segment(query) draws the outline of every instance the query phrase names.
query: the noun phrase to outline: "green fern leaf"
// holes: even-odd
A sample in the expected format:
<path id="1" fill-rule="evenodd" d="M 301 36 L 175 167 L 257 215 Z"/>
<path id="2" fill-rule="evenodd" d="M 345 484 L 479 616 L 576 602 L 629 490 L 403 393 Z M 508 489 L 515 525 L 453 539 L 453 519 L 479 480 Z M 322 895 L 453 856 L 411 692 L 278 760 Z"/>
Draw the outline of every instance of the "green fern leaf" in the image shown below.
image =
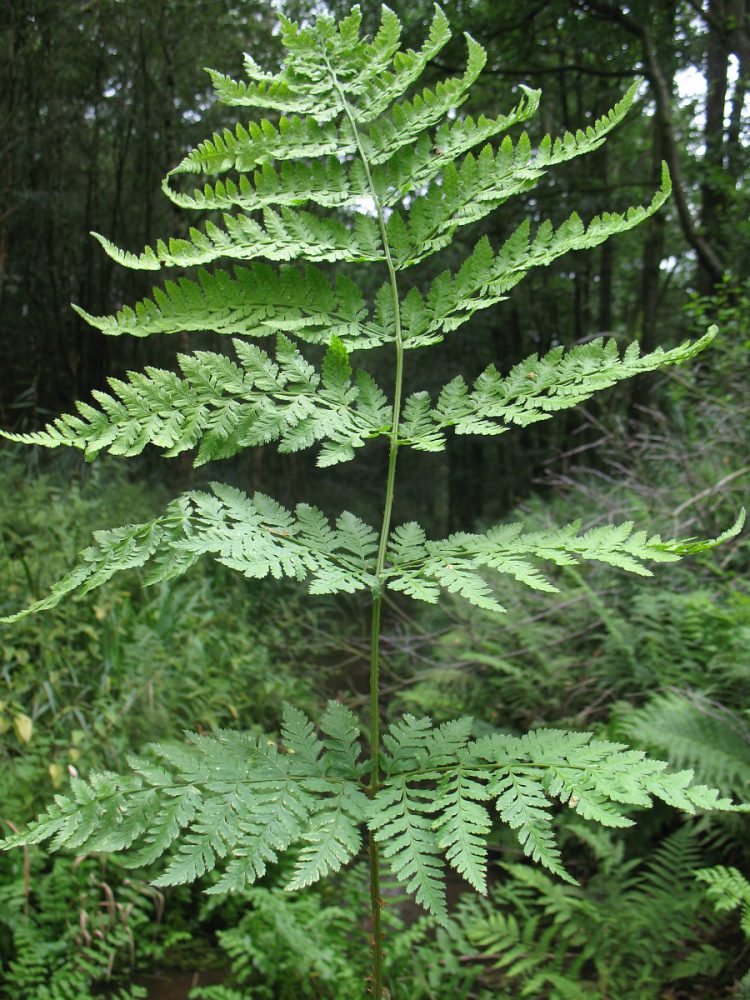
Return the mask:
<path id="1" fill-rule="evenodd" d="M 436 821 L 438 845 L 445 852 L 448 863 L 479 892 L 486 893 L 486 878 L 487 856 L 485 840 L 491 829 L 491 820 L 487 809 L 481 804 L 490 798 L 490 793 L 477 772 L 459 770 L 445 780 L 439 790 L 441 794 L 435 806 L 440 818 Z"/>
<path id="2" fill-rule="evenodd" d="M 427 392 L 415 392 L 401 405 L 403 348 L 436 343 L 479 311 L 500 301 L 532 268 L 549 265 L 566 252 L 594 247 L 650 217 L 670 194 L 668 170 L 650 204 L 583 222 L 575 213 L 559 227 L 521 225 L 497 252 L 484 237 L 456 272 L 438 274 L 424 296 L 416 286 L 400 298 L 396 273 L 447 247 L 457 228 L 480 220 L 512 195 L 531 189 L 551 166 L 597 149 L 626 113 L 635 89 L 590 128 L 533 146 L 527 134 L 487 144 L 536 112 L 540 93 L 524 88 L 516 108 L 493 119 L 457 113 L 486 62 L 486 52 L 470 36 L 464 74 L 417 90 L 424 68 L 451 38 L 446 16 L 437 8 L 421 49 L 401 51 L 399 18 L 385 6 L 374 39 L 361 36 L 362 12 L 356 7 L 338 23 L 325 13 L 303 27 L 281 16 L 282 66 L 270 73 L 246 55 L 244 81 L 210 71 L 217 96 L 229 106 L 269 109 L 274 116 L 214 134 L 185 157 L 164 181 L 164 190 L 178 206 L 221 213 L 221 220 L 132 254 L 97 236 L 107 255 L 125 266 L 145 271 L 240 260 L 249 265 L 176 280 L 109 318 L 78 314 L 108 335 L 206 331 L 251 338 L 277 334 L 275 355 L 241 339 L 234 340 L 235 359 L 204 351 L 179 356 L 180 373 L 152 368 L 128 374 L 34 435 L 5 435 L 15 441 L 135 456 L 151 443 L 171 456 L 195 447 L 197 465 L 270 441 L 287 453 L 320 443 L 319 466 L 347 460 L 372 437 L 390 439 L 387 503 L 381 536 L 348 511 L 334 521 L 304 503 L 289 511 L 269 497 L 218 484 L 180 496 L 154 521 L 97 533 L 78 565 L 41 600 L 3 622 L 54 606 L 71 592 L 85 593 L 126 569 L 143 569 L 146 584 L 173 579 L 206 555 L 246 576 L 305 579 L 314 594 L 369 591 L 378 602 L 384 586 L 431 603 L 444 588 L 487 610 L 503 611 L 484 575 L 498 572 L 540 592 L 556 590 L 536 564 L 572 566 L 587 558 L 645 576 L 654 564 L 703 551 L 738 534 L 743 518 L 716 540 L 664 540 L 627 524 L 531 531 L 514 524 L 432 542 L 417 524 L 401 525 L 388 536 L 397 448 L 437 451 L 445 447 L 445 429 L 487 435 L 542 420 L 625 378 L 690 358 L 712 340 L 714 329 L 694 344 L 641 356 L 635 344 L 620 355 L 614 342 L 599 341 L 525 360 L 504 377 L 491 366 L 469 387 L 460 376 L 443 388 L 434 407 Z M 517 737 L 495 733 L 474 741 L 469 718 L 434 727 L 430 720 L 404 716 L 384 732 L 380 757 L 361 760 L 359 723 L 345 706 L 330 703 L 318 731 L 299 710 L 284 709 L 281 746 L 271 739 L 224 731 L 149 748 L 124 777 L 105 772 L 74 782 L 29 829 L 3 846 L 44 842 L 78 851 L 127 851 L 130 865 L 169 857 L 157 885 L 184 884 L 216 871 L 210 893 L 244 890 L 289 850 L 296 861 L 288 889 L 302 888 L 341 868 L 359 852 L 365 825 L 407 890 L 438 920 L 446 919 L 445 862 L 480 891 L 486 890 L 488 837 L 493 814 L 514 831 L 525 853 L 568 881 L 551 818 L 558 802 L 607 828 L 630 825 L 629 812 L 661 800 L 687 812 L 740 809 L 709 786 L 693 784 L 693 770 L 670 772 L 664 762 L 588 734 L 548 730 Z M 562 991 L 574 988 L 562 971 L 540 968 L 534 921 L 524 931 L 508 919 L 502 927 L 505 973 Z M 340 274 L 332 283 L 318 267 L 292 268 L 293 258 L 315 263 L 372 262 L 391 272 L 368 308 L 359 287 Z M 395 346 L 398 360 L 392 401 L 366 372 L 352 372 L 349 351 L 387 344 Z M 290 337 L 327 348 L 318 370 Z M 183 174 L 212 176 L 191 194 L 179 189 Z M 308 204 L 336 209 L 335 217 L 305 210 Z"/>
<path id="3" fill-rule="evenodd" d="M 348 784 L 342 784 L 337 794 L 328 797 L 319 803 L 311 818 L 304 836 L 306 843 L 299 855 L 292 878 L 286 885 L 287 891 L 293 891 L 309 886 L 332 872 L 337 872 L 359 852 L 362 843 L 359 828 L 367 813 L 368 800 L 364 792 Z"/>
<path id="4" fill-rule="evenodd" d="M 497 612 L 503 610 L 480 574 L 484 569 L 511 576 L 532 589 L 553 592 L 557 589 L 531 562 L 532 558 L 551 562 L 559 566 L 573 565 L 582 560 L 595 560 L 643 576 L 652 576 L 645 562 L 674 562 L 684 555 L 709 549 L 737 535 L 745 521 L 743 510 L 734 525 L 716 539 L 702 541 L 691 539 L 665 541 L 658 536 L 635 530 L 631 521 L 618 526 L 604 525 L 581 532 L 578 521 L 559 529 L 525 534 L 520 524 L 498 526 L 481 535 L 458 533 L 438 542 L 424 541 L 424 549 L 411 551 L 405 551 L 402 539 L 392 536 L 389 551 L 388 586 L 422 600 L 432 599 L 429 589 L 423 597 L 412 581 L 420 577 L 435 581 L 450 592 L 459 594 L 478 606 Z"/>
<path id="5" fill-rule="evenodd" d="M 197 467 L 211 461 L 231 457 L 246 447 L 278 440 L 280 452 L 293 452 L 325 441 L 319 460 L 320 466 L 350 459 L 372 437 L 388 433 L 390 416 L 386 399 L 376 385 L 363 372 L 353 384 L 346 350 L 338 337 L 333 339 L 323 363 L 322 379 L 286 336 L 277 336 L 276 361 L 255 345 L 234 341 L 239 366 L 222 355 L 204 352 L 178 357 L 184 379 L 171 372 L 148 368 L 145 373 L 128 373 L 128 380 L 109 379 L 112 394 L 95 392 L 98 408 L 78 403 L 79 415 L 62 415 L 40 432 L 20 435 L 0 433 L 9 439 L 53 448 L 63 445 L 83 449 L 89 459 L 104 450 L 114 454 L 137 455 L 150 444 L 163 449 L 170 458 L 198 446 L 194 463 Z M 364 396 L 364 406 L 359 405 L 360 389 Z M 335 352 L 338 368 L 332 360 Z"/>
<path id="6" fill-rule="evenodd" d="M 400 106 L 401 113 L 392 117 L 399 117 L 399 125 L 388 122 L 392 129 L 386 130 L 386 119 L 373 124 L 370 134 L 372 160 L 378 164 L 372 172 L 375 189 L 385 205 L 393 206 L 413 191 L 421 189 L 436 177 L 444 167 L 472 149 L 511 127 L 530 118 L 538 108 L 541 92 L 521 86 L 522 100 L 509 113 L 490 119 L 482 115 L 476 120 L 470 115 L 452 122 L 444 122 L 432 134 L 426 131 L 427 124 L 416 114 L 409 121 L 405 106 Z M 402 144 L 393 152 L 393 143 L 397 141 Z M 413 137 L 411 142 L 405 141 L 405 134 Z M 389 154 L 383 163 L 385 150 Z M 390 141 L 384 137 L 390 132 Z"/>
<path id="7" fill-rule="evenodd" d="M 723 912 L 732 911 L 739 908 L 741 912 L 740 926 L 746 938 L 750 937 L 750 883 L 736 867 L 727 867 L 719 865 L 711 868 L 698 869 L 694 871 L 695 877 L 707 886 L 706 894 L 717 912 Z"/>
<path id="8" fill-rule="evenodd" d="M 535 267 L 547 266 L 569 251 L 587 249 L 598 245 L 615 235 L 633 228 L 652 215 L 664 204 L 671 191 L 671 183 L 666 164 L 663 168 L 661 187 L 648 206 L 634 207 L 624 214 L 607 213 L 594 217 L 586 228 L 575 213 L 555 231 L 550 222 L 544 222 L 531 242 L 529 222 L 522 223 L 495 256 L 487 239 L 483 238 L 455 275 L 444 273 L 433 281 L 421 308 L 411 307 L 412 322 L 405 330 L 405 346 L 412 348 L 437 343 L 468 320 L 476 311 L 496 304 Z"/>
<path id="9" fill-rule="evenodd" d="M 339 274 L 333 284 L 318 270 L 310 266 L 301 270 L 287 264 L 276 270 L 265 264 L 256 263 L 244 268 L 236 267 L 232 275 L 225 271 L 201 271 L 197 283 L 181 277 L 178 282 L 166 282 L 163 289 L 153 289 L 153 299 L 143 299 L 133 308 L 125 307 L 114 316 L 95 317 L 74 306 L 77 312 L 89 323 L 107 335 L 129 335 L 143 337 L 153 334 L 208 330 L 223 334 L 258 337 L 283 332 L 313 343 L 327 342 L 331 336 L 339 336 L 351 349 L 376 346 L 393 338 L 390 333 L 367 321 L 362 293 L 350 279 Z"/>
<path id="10" fill-rule="evenodd" d="M 208 221 L 202 232 L 192 227 L 189 239 L 158 240 L 154 248 L 148 246 L 138 255 L 119 248 L 98 233 L 92 233 L 109 257 L 122 266 L 137 270 L 158 270 L 162 267 L 187 267 L 205 264 L 219 259 L 252 260 L 259 257 L 284 262 L 298 257 L 314 262 L 359 261 L 381 261 L 385 259 L 375 223 L 370 217 L 358 213 L 351 228 L 333 219 L 322 219 L 307 212 L 282 207 L 278 213 L 267 207 L 263 213 L 263 225 L 244 215 L 223 214 L 224 229 Z"/>
<path id="11" fill-rule="evenodd" d="M 162 516 L 154 521 L 93 534 L 95 544 L 81 553 L 81 563 L 51 589 L 50 594 L 19 613 L 1 618 L 0 622 L 10 623 L 30 614 L 56 606 L 67 595 L 75 591 L 86 594 L 121 571 L 153 564 L 145 582 L 152 583 L 172 578 L 186 571 L 204 554 L 250 578 L 289 576 L 300 580 L 311 576 L 311 591 L 318 593 L 353 592 L 373 586 L 377 537 L 374 531 L 353 515 L 341 514 L 334 531 L 319 511 L 301 504 L 294 515 L 259 492 L 252 499 L 227 485 L 213 484 L 213 494 L 190 492 L 169 504 Z"/>
<path id="12" fill-rule="evenodd" d="M 491 794 L 497 797 L 496 806 L 502 819 L 516 832 L 525 853 L 567 881 L 573 881 L 562 866 L 553 835 L 548 802 L 538 781 L 531 776 L 514 771 L 498 778 L 491 788 Z"/>
<path id="13" fill-rule="evenodd" d="M 631 344 L 620 357 L 615 341 L 598 339 L 566 351 L 559 346 L 540 358 L 534 355 L 517 365 L 503 378 L 491 364 L 477 379 L 471 392 L 459 376 L 445 386 L 431 415 L 436 425 L 441 428 L 452 426 L 458 434 L 501 434 L 513 425 L 524 426 L 554 416 L 556 412 L 580 404 L 597 392 L 611 387 L 621 380 L 689 360 L 712 343 L 718 331 L 714 325 L 699 339 L 667 351 L 660 349 L 641 357 L 638 343 Z"/>
<path id="14" fill-rule="evenodd" d="M 447 919 L 444 883 L 437 836 L 433 829 L 435 804 L 431 793 L 418 787 L 410 788 L 405 777 L 395 776 L 378 793 L 375 799 L 369 826 L 381 848 L 383 856 L 389 860 L 395 874 L 419 903 L 439 920 Z"/>
<path id="15" fill-rule="evenodd" d="M 326 750 L 326 761 L 330 774 L 354 780 L 360 777 L 364 765 L 359 762 L 361 747 L 359 742 L 360 728 L 358 720 L 350 709 L 338 702 L 330 701 L 320 723 L 323 740 Z"/>

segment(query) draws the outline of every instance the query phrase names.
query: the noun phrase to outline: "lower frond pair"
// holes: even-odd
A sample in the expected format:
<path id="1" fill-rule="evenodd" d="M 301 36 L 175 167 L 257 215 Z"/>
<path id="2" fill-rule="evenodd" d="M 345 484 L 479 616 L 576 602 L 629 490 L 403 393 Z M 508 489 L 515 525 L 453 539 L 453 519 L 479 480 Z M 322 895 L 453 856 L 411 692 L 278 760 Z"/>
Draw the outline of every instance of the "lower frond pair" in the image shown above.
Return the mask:
<path id="1" fill-rule="evenodd" d="M 544 730 L 517 737 L 498 734 L 471 740 L 472 720 L 463 718 L 435 728 L 429 720 L 406 716 L 391 726 L 383 741 L 382 778 L 374 797 L 368 794 L 357 720 L 346 706 L 331 701 L 320 723 L 320 736 L 303 713 L 286 706 L 281 742 L 225 730 L 209 736 L 191 735 L 180 745 L 153 744 L 146 756 L 130 759 L 131 774 L 94 773 L 88 782 L 74 778 L 69 797 L 60 795 L 28 831 L 4 841 L 4 848 L 52 840 L 53 846 L 85 851 L 129 851 L 123 862 L 133 867 L 147 865 L 169 851 L 169 860 L 156 885 L 183 884 L 216 871 L 207 891 L 214 894 L 236 891 L 257 880 L 287 849 L 296 852 L 296 862 L 287 889 L 306 887 L 349 862 L 361 850 L 363 825 L 371 831 L 399 879 L 422 906 L 439 918 L 446 917 L 445 862 L 479 891 L 486 892 L 487 844 L 494 814 L 514 830 L 525 853 L 568 881 L 556 842 L 552 806 L 558 800 L 588 819 L 613 828 L 632 824 L 622 807 L 648 807 L 654 797 L 687 811 L 740 809 L 708 787 L 691 785 L 692 771 L 669 773 L 665 764 L 619 744 L 592 740 L 590 734 Z"/>

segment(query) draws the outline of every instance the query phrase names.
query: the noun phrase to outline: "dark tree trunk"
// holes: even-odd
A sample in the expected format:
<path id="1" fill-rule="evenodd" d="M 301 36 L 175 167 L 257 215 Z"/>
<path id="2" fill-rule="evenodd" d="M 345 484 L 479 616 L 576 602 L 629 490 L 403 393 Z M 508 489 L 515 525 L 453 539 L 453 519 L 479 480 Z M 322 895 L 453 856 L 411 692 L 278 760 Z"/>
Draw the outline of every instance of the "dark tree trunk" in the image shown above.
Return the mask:
<path id="1" fill-rule="evenodd" d="M 727 93 L 729 52 L 719 32 L 710 28 L 707 34 L 705 60 L 706 94 L 704 135 L 705 151 L 703 162 L 701 189 L 701 226 L 704 237 L 714 246 L 724 245 L 722 233 L 725 210 L 724 184 L 725 146 L 724 112 Z M 703 267 L 699 276 L 700 291 L 709 295 L 715 284 L 715 275 Z M 709 16 L 718 19 L 723 15 L 723 2 L 709 0 Z"/>

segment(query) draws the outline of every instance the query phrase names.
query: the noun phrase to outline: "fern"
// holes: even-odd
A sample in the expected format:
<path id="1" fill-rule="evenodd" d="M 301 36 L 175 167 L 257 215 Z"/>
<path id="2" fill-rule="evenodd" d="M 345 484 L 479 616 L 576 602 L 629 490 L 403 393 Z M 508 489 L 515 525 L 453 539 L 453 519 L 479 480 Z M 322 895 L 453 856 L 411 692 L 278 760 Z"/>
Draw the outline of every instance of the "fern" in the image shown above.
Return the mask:
<path id="1" fill-rule="evenodd" d="M 654 697 L 644 707 L 625 712 L 618 721 L 618 727 L 623 735 L 636 742 L 665 753 L 671 762 L 680 767 L 692 767 L 704 779 L 727 793 L 745 797 L 750 783 L 750 732 L 743 720 L 722 705 L 690 692 L 671 692 Z"/>
<path id="2" fill-rule="evenodd" d="M 672 562 L 684 555 L 711 548 L 739 532 L 744 522 L 742 515 L 735 525 L 716 540 L 698 541 L 692 539 L 663 541 L 659 535 L 649 536 L 643 531 L 635 531 L 632 521 L 615 526 L 606 525 L 581 532 L 580 521 L 554 531 L 525 534 L 520 523 L 493 528 L 483 535 L 459 533 L 439 542 L 426 541 L 418 525 L 409 525 L 396 528 L 391 538 L 391 565 L 386 571 L 389 586 L 414 598 L 432 603 L 437 600 L 440 586 L 453 593 L 459 593 L 473 604 L 494 611 L 503 611 L 480 574 L 484 568 L 512 576 L 516 580 L 535 590 L 555 592 L 558 588 L 545 578 L 530 559 L 534 558 L 552 562 L 559 566 L 571 566 L 584 559 L 596 560 L 641 576 L 651 576 L 652 572 L 643 562 Z"/>
<path id="3" fill-rule="evenodd" d="M 750 883 L 737 868 L 718 865 L 710 868 L 697 869 L 694 873 L 698 881 L 706 885 L 706 895 L 711 902 L 717 912 L 740 910 L 740 926 L 745 936 L 750 938 Z"/>
<path id="4" fill-rule="evenodd" d="M 727 541 L 741 529 L 742 517 L 716 540 L 664 540 L 630 524 L 526 532 L 516 524 L 429 541 L 419 524 L 391 525 L 398 451 L 444 449 L 445 432 L 495 434 L 547 418 L 630 376 L 687 361 L 711 342 L 715 328 L 692 344 L 648 354 L 602 341 L 527 359 L 504 376 L 490 365 L 470 387 L 453 377 L 434 400 L 418 387 L 404 399 L 404 351 L 434 344 L 507 295 L 533 268 L 548 266 L 566 252 L 592 248 L 646 220 L 664 204 L 671 188 L 667 170 L 649 203 L 620 214 L 603 212 L 585 224 L 576 213 L 558 225 L 547 219 L 533 234 L 525 222 L 497 249 L 483 236 L 455 273 L 439 272 L 427 289 L 400 293 L 401 273 L 448 247 L 458 229 L 482 219 L 512 196 L 532 189 L 552 166 L 598 149 L 632 105 L 634 88 L 592 127 L 532 144 L 527 134 L 504 134 L 534 116 L 541 95 L 524 87 L 514 108 L 491 119 L 459 111 L 487 60 L 483 48 L 467 35 L 466 71 L 428 87 L 418 84 L 425 67 L 451 39 L 447 16 L 437 8 L 421 49 L 402 51 L 398 17 L 385 6 L 374 38 L 363 36 L 357 7 L 338 24 L 325 14 L 305 28 L 280 17 L 285 61 L 274 74 L 246 55 L 244 81 L 209 70 L 220 103 L 272 112 L 207 138 L 167 175 L 163 191 L 180 207 L 219 214 L 198 227 L 133 253 L 95 234 L 107 255 L 126 267 L 153 271 L 202 265 L 197 276 L 167 280 L 148 297 L 105 318 L 77 312 L 107 336 L 210 331 L 233 336 L 234 357 L 204 351 L 178 356 L 179 371 L 129 373 L 35 434 L 4 436 L 31 444 L 134 456 L 151 444 L 171 456 L 193 450 L 197 466 L 274 440 L 285 453 L 319 445 L 319 466 L 348 461 L 371 439 L 385 437 L 389 452 L 383 519 L 375 530 L 347 511 L 333 520 L 302 502 L 291 512 L 260 492 L 251 497 L 225 484 L 181 495 L 152 521 L 97 533 L 76 567 L 33 606 L 1 619 L 7 623 L 95 588 L 122 570 L 143 569 L 146 584 L 185 573 L 204 554 L 246 576 L 306 579 L 313 594 L 369 592 L 372 605 L 371 703 L 368 753 L 360 750 L 358 721 L 343 705 L 330 704 L 317 731 L 301 712 L 286 708 L 281 741 L 229 732 L 189 737 L 183 745 L 158 744 L 130 762 L 130 774 L 98 773 L 72 784 L 27 831 L 5 844 L 51 842 L 55 848 L 126 852 L 127 863 L 140 866 L 169 855 L 157 884 L 179 884 L 210 876 L 209 893 L 243 890 L 288 851 L 294 854 L 289 889 L 303 888 L 340 869 L 359 852 L 367 828 L 371 868 L 373 995 L 384 996 L 379 861 L 382 854 L 419 904 L 444 920 L 446 865 L 483 893 L 487 876 L 487 839 L 495 818 L 513 830 L 527 856 L 568 880 L 552 820 L 554 802 L 608 828 L 630 825 L 629 811 L 661 799 L 687 812 L 733 808 L 728 799 L 636 751 L 583 734 L 549 730 L 517 737 L 494 733 L 473 740 L 470 719 L 433 727 L 429 720 L 404 716 L 380 739 L 379 662 L 381 605 L 386 588 L 432 603 L 442 588 L 494 613 L 502 611 L 486 576 L 499 572 L 534 590 L 555 591 L 539 563 L 567 567 L 589 558 L 635 574 Z M 395 354 L 393 391 L 386 396 L 366 370 L 352 371 L 349 352 L 386 346 Z M 370 264 L 380 285 L 370 301 L 355 278 L 328 275 L 326 264 Z M 274 334 L 275 354 L 251 341 Z M 228 261 L 232 270 L 204 266 Z"/>
<path id="5" fill-rule="evenodd" d="M 354 448 L 362 447 L 367 439 L 389 431 L 390 415 L 385 396 L 366 372 L 358 372 L 354 380 L 345 348 L 339 338 L 333 337 L 319 373 L 307 362 L 288 338 L 278 335 L 275 361 L 257 346 L 234 341 L 239 365 L 222 355 L 205 352 L 178 358 L 184 379 L 171 372 L 149 368 L 145 374 L 129 373 L 127 382 L 110 378 L 112 393 L 94 392 L 99 408 L 79 403 L 79 414 L 62 416 L 38 433 L 4 436 L 19 442 L 55 447 L 65 445 L 83 449 L 90 459 L 103 449 L 117 455 L 136 456 L 149 444 L 164 449 L 169 458 L 196 447 L 195 466 L 231 456 L 245 448 L 278 440 L 280 452 L 293 452 L 324 440 L 317 464 L 324 466 L 354 458 Z"/>
<path id="6" fill-rule="evenodd" d="M 366 824 L 396 873 L 419 903 L 440 920 L 446 917 L 444 873 L 446 863 L 481 892 L 486 892 L 487 838 L 492 826 L 489 806 L 514 830 L 525 853 L 567 881 L 573 881 L 564 868 L 553 827 L 551 805 L 559 800 L 584 818 L 612 828 L 633 825 L 622 806 L 648 807 L 654 797 L 689 812 L 736 809 L 709 787 L 692 784 L 693 771 L 670 773 L 664 764 L 621 744 L 592 740 L 591 734 L 542 729 L 520 738 L 496 734 L 472 741 L 472 719 L 464 718 L 434 728 L 429 719 L 405 716 L 384 735 L 381 785 L 370 799 L 356 720 L 346 707 L 331 701 L 321 723 L 322 739 L 304 714 L 286 705 L 281 744 L 231 731 L 191 737 L 186 745 L 153 744 L 146 757 L 131 758 L 129 776 L 104 772 L 73 781 L 70 797 L 60 795 L 28 832 L 6 840 L 6 846 L 52 841 L 54 846 L 86 851 L 128 851 L 123 863 L 137 868 L 171 851 L 171 859 L 154 884 L 162 886 L 192 882 L 226 862 L 208 893 L 237 892 L 261 877 L 282 852 L 296 847 L 296 862 L 287 889 L 300 889 L 341 868 L 361 849 L 360 825 Z"/>
<path id="7" fill-rule="evenodd" d="M 648 862 L 609 863 L 613 843 L 603 843 L 599 868 L 584 888 L 559 883 L 541 870 L 518 864 L 505 866 L 505 882 L 493 892 L 492 907 L 486 902 L 464 918 L 465 934 L 484 960 L 491 962 L 498 982 L 518 996 L 602 1000 L 613 995 L 624 1000 L 657 1000 L 675 980 L 685 979 L 693 983 L 696 976 L 716 971 L 722 958 L 718 949 L 704 938 L 712 917 L 700 921 L 702 901 L 691 872 L 700 855 L 696 833 L 687 825 L 663 840 Z"/>

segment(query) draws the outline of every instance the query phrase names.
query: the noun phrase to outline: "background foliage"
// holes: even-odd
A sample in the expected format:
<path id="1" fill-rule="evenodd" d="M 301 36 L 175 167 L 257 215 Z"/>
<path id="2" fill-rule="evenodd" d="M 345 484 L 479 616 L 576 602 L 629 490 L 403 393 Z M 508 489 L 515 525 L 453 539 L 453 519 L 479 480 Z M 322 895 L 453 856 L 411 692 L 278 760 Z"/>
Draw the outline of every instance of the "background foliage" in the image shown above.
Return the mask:
<path id="1" fill-rule="evenodd" d="M 626 206 L 658 185 L 657 163 L 669 160 L 676 196 L 651 222 L 589 254 L 566 257 L 516 290 L 511 301 L 431 353 L 419 383 L 434 390 L 454 370 L 474 378 L 490 353 L 501 371 L 533 351 L 584 342 L 601 332 L 639 336 L 645 349 L 672 346 L 716 320 L 722 340 L 696 364 L 659 379 L 646 376 L 550 424 L 416 458 L 400 499 L 400 518 L 427 521 L 434 531 L 480 528 L 501 515 L 537 528 L 579 517 L 588 525 L 632 517 L 671 534 L 713 536 L 731 521 L 750 477 L 748 418 L 747 90 L 750 54 L 745 4 L 736 0 L 618 5 L 600 2 L 457 0 L 450 9 L 457 36 L 435 71 L 459 69 L 464 26 L 490 51 L 490 63 L 466 110 L 502 111 L 519 81 L 544 88 L 540 129 L 559 133 L 612 106 L 636 76 L 645 80 L 628 121 L 582 172 L 563 166 L 529 199 L 485 226 L 492 238 L 503 238 L 522 220 Z M 239 74 L 242 47 L 273 63 L 277 53 L 272 5 L 256 1 L 7 0 L 0 16 L 5 57 L 0 62 L 0 292 L 0 420 L 5 428 L 32 430 L 116 373 L 150 362 L 171 366 L 175 347 L 98 336 L 67 307 L 71 300 L 98 314 L 149 292 L 142 276 L 113 266 L 86 234 L 94 228 L 124 247 L 147 244 L 175 227 L 158 179 L 217 122 L 201 65 Z M 499 625 L 475 609 L 388 606 L 386 668 L 391 711 L 430 712 L 439 721 L 463 712 L 513 733 L 537 724 L 585 728 L 656 751 L 726 793 L 746 798 L 750 774 L 748 545 L 743 540 L 644 585 L 590 570 L 565 572 L 560 595 L 497 594 L 511 612 Z M 66 782 L 69 771 L 115 765 L 127 751 L 188 728 L 275 726 L 285 697 L 313 712 L 345 687 L 356 710 L 366 690 L 365 622 L 355 596 L 333 607 L 302 601 L 295 589 L 241 582 L 214 564 L 182 581 L 142 592 L 136 575 L 0 634 L 0 799 L 5 823 L 23 823 Z M 452 926 L 438 929 L 393 897 L 387 913 L 396 930 L 388 957 L 393 997 L 633 997 L 750 995 L 745 943 L 749 864 L 741 818 L 724 818 L 683 825 L 659 810 L 626 835 L 592 834 L 573 820 L 559 821 L 565 859 L 582 887 L 566 887 L 522 864 L 510 839 L 493 843 L 493 894 L 486 905 L 462 900 L 455 884 Z M 232 901 L 180 888 L 163 897 L 148 887 L 149 872 L 127 873 L 102 858 L 50 858 L 37 849 L 0 856 L 0 989 L 11 998 L 166 995 L 140 972 L 188 967 L 198 947 L 222 981 L 195 994 L 218 1000 L 308 996 L 351 1000 L 366 972 L 345 933 L 366 889 L 356 869 L 334 886 L 290 899 L 270 880 Z M 174 493 L 212 477 L 178 459 L 156 466 L 148 455 L 127 473 L 107 459 L 87 468 L 74 457 L 6 459 L 0 474 L 0 614 L 42 594 L 69 567 L 91 528 L 152 517 Z M 278 458 L 272 447 L 230 468 L 232 482 L 295 502 L 302 495 L 340 509 L 350 487 L 366 497 L 384 456 L 375 448 L 354 485 L 344 470 L 326 489 L 305 456 Z M 393 3 L 416 42 L 432 5 Z M 695 99 L 678 95 L 698 69 L 706 92 Z M 278 5 L 294 17 L 317 5 L 289 1 Z"/>

